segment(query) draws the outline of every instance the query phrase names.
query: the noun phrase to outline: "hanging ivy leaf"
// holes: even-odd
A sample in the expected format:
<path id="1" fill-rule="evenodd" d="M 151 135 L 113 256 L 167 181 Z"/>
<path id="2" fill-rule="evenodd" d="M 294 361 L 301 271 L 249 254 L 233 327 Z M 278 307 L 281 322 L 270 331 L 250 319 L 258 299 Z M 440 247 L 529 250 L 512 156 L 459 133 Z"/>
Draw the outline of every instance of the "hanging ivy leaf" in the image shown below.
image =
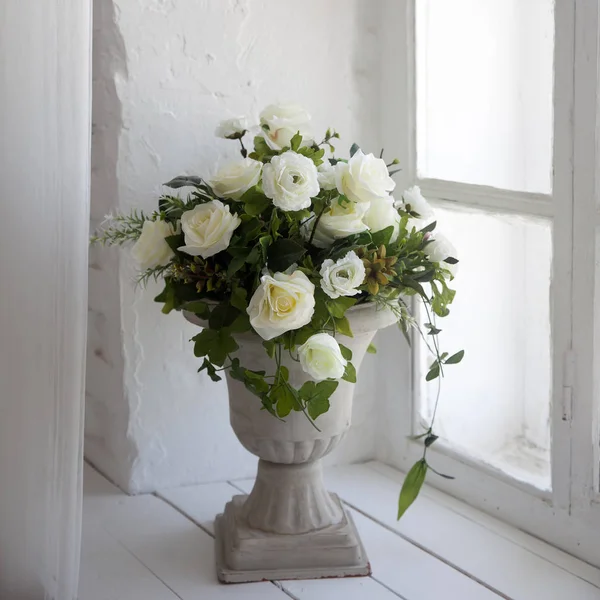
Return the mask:
<path id="1" fill-rule="evenodd" d="M 422 459 L 415 463 L 406 476 L 400 493 L 398 505 L 398 512 L 397 519 L 399 520 L 416 499 L 425 480 L 428 466 L 424 459 Z"/>

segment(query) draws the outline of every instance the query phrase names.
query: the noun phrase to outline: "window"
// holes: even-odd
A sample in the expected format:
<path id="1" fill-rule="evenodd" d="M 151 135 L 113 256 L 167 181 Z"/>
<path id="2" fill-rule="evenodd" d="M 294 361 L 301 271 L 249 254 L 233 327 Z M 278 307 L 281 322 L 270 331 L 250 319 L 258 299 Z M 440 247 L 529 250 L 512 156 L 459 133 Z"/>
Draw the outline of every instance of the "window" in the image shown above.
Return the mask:
<path id="1" fill-rule="evenodd" d="M 449 317 L 440 321 L 442 350 L 467 350 L 461 366 L 446 370 L 435 430 L 440 437 L 432 449 L 432 460 L 441 470 L 457 476 L 454 481 L 431 477 L 429 482 L 587 560 L 600 564 L 597 535 L 600 513 L 600 205 L 596 200 L 596 159 L 598 6 L 578 0 L 411 0 L 389 11 L 385 19 L 405 28 L 402 36 L 387 35 L 386 51 L 403 56 L 394 81 L 383 83 L 384 91 L 396 99 L 386 103 L 383 118 L 389 126 L 390 144 L 406 166 L 403 185 L 418 184 L 436 209 L 440 228 L 458 248 L 459 272 L 454 287 L 459 291 Z M 430 358 L 425 344 L 417 339 L 413 347 L 414 379 L 410 434 L 419 433 L 432 416 L 438 385 L 423 382 Z M 395 461 L 406 468 L 420 455 L 420 443 L 408 440 Z M 394 146 L 392 135 L 408 143 Z"/>

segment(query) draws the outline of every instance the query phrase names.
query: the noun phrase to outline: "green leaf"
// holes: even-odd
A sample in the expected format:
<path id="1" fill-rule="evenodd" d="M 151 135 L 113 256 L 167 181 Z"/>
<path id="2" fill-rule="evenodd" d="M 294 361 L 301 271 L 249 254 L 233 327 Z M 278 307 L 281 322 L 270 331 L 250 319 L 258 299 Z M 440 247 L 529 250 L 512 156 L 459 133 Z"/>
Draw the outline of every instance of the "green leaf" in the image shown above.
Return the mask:
<path id="1" fill-rule="evenodd" d="M 277 374 L 280 379 L 286 383 L 289 379 L 289 370 L 286 366 L 282 365 L 278 368 Z"/>
<path id="2" fill-rule="evenodd" d="M 201 177 L 195 176 L 181 175 L 183 176 L 178 176 L 168 182 L 163 184 L 164 186 L 176 189 L 187 186 L 197 187 L 204 183 Z"/>
<path id="3" fill-rule="evenodd" d="M 268 356 L 273 359 L 275 355 L 275 351 L 277 346 L 276 342 L 270 340 L 268 341 L 263 341 L 262 344 L 263 346 L 266 350 Z"/>
<path id="4" fill-rule="evenodd" d="M 204 329 L 191 340 L 195 342 L 194 347 L 194 353 L 196 357 L 201 357 L 208 354 L 212 345 L 218 340 L 218 332 L 210 329 Z"/>
<path id="5" fill-rule="evenodd" d="M 440 367 L 439 365 L 436 361 L 430 368 L 426 376 L 426 381 L 431 381 L 437 378 L 440 374 Z"/>
<path id="6" fill-rule="evenodd" d="M 394 232 L 394 226 L 392 225 L 376 232 L 372 234 L 372 238 L 373 242 L 376 246 L 385 245 L 387 246 L 390 242 L 390 240 Z"/>
<path id="7" fill-rule="evenodd" d="M 237 350 L 238 346 L 235 340 L 227 330 L 221 330 L 205 329 L 191 339 L 194 341 L 194 353 L 196 357 L 208 356 L 210 362 L 221 367 L 225 362 L 227 356 Z"/>
<path id="8" fill-rule="evenodd" d="M 367 353 L 374 354 L 378 353 L 376 348 L 373 344 L 369 344 L 369 345 L 367 348 Z"/>
<path id="9" fill-rule="evenodd" d="M 165 241 L 174 252 L 178 252 L 178 248 L 185 245 L 185 239 L 183 234 L 179 234 L 177 235 L 173 235 L 165 237 Z"/>
<path id="10" fill-rule="evenodd" d="M 206 370 L 208 375 L 212 381 L 217 382 L 223 379 L 218 375 L 214 366 L 209 360 L 205 358 L 202 365 L 198 370 L 200 373 L 202 370 Z"/>
<path id="11" fill-rule="evenodd" d="M 268 249 L 273 240 L 273 238 L 269 235 L 265 235 L 259 238 L 259 240 L 260 248 L 261 246 L 263 260 L 266 260 L 267 256 Z"/>
<path id="12" fill-rule="evenodd" d="M 431 433 L 426 436 L 424 443 L 425 447 L 429 447 L 440 437 L 436 435 Z"/>
<path id="13" fill-rule="evenodd" d="M 229 264 L 227 271 L 227 277 L 230 278 L 234 276 L 244 265 L 246 262 L 246 254 L 241 256 L 237 256 L 233 257 Z"/>
<path id="14" fill-rule="evenodd" d="M 170 281 L 166 279 L 165 286 L 162 292 L 154 298 L 154 301 L 164 303 L 162 310 L 163 314 L 169 314 L 175 307 L 175 293 Z"/>
<path id="15" fill-rule="evenodd" d="M 357 379 L 356 371 L 354 365 L 350 362 L 348 362 L 343 376 L 342 379 L 348 382 L 352 383 L 356 383 Z"/>
<path id="16" fill-rule="evenodd" d="M 276 405 L 276 409 L 277 415 L 281 418 L 287 417 L 297 404 L 297 400 L 294 394 L 295 391 L 286 382 L 272 387 L 269 397 L 272 403 Z"/>
<path id="17" fill-rule="evenodd" d="M 360 149 L 360 147 L 355 143 L 353 143 L 349 151 L 350 157 L 353 157 Z"/>
<path id="18" fill-rule="evenodd" d="M 464 356 L 464 350 L 461 350 L 448 358 L 448 359 L 445 360 L 445 364 L 456 364 L 460 363 Z"/>
<path id="19" fill-rule="evenodd" d="M 424 234 L 433 231 L 436 227 L 438 222 L 434 221 L 433 222 L 427 225 L 420 230 L 419 231 Z"/>
<path id="20" fill-rule="evenodd" d="M 344 335 L 348 337 L 354 337 L 348 320 L 345 316 L 341 318 L 335 318 L 335 325 L 337 333 Z"/>
<path id="21" fill-rule="evenodd" d="M 249 317 L 245 312 L 239 313 L 233 322 L 228 328 L 231 333 L 244 333 L 252 329 L 250 322 Z"/>
<path id="22" fill-rule="evenodd" d="M 422 459 L 415 463 L 406 476 L 400 493 L 398 505 L 398 514 L 397 519 L 399 520 L 416 499 L 425 480 L 428 466 L 424 459 Z"/>
<path id="23" fill-rule="evenodd" d="M 182 308 L 187 311 L 193 313 L 202 319 L 207 320 L 210 316 L 210 309 L 207 303 L 203 301 L 192 301 L 184 304 Z"/>
<path id="24" fill-rule="evenodd" d="M 313 419 L 328 411 L 330 407 L 329 397 L 335 392 L 339 384 L 337 381 L 326 381 L 328 380 L 317 383 L 311 381 L 304 383 L 299 392 L 300 398 L 305 402 L 309 416 Z"/>
<path id="25" fill-rule="evenodd" d="M 246 263 L 253 265 L 257 264 L 261 258 L 262 251 L 260 245 L 255 245 L 245 259 Z"/>
<path id="26" fill-rule="evenodd" d="M 209 325 L 211 329 L 218 330 L 225 328 L 231 325 L 239 314 L 239 311 L 230 304 L 218 304 L 212 311 L 209 320 Z"/>
<path id="27" fill-rule="evenodd" d="M 300 244 L 292 239 L 280 238 L 269 247 L 267 261 L 269 269 L 275 272 L 282 272 L 295 263 L 299 263 L 306 252 L 305 248 Z"/>
<path id="28" fill-rule="evenodd" d="M 458 259 L 448 256 L 450 257 L 446 257 L 443 262 L 454 265 L 454 264 L 458 264 Z"/>
<path id="29" fill-rule="evenodd" d="M 271 200 L 255 188 L 251 188 L 242 195 L 240 199 L 244 204 L 244 208 L 247 214 L 253 216 L 259 215 L 271 205 Z"/>
<path id="30" fill-rule="evenodd" d="M 335 318 L 340 318 L 344 317 L 345 311 L 357 303 L 357 299 L 350 297 L 346 297 L 342 296 L 336 299 L 326 300 L 326 306 L 330 314 Z"/>
<path id="31" fill-rule="evenodd" d="M 290 143 L 291 149 L 292 151 L 297 152 L 302 142 L 302 137 L 298 131 L 291 139 Z"/>
<path id="32" fill-rule="evenodd" d="M 230 300 L 230 304 L 237 309 L 243 312 L 245 312 L 248 306 L 247 301 L 247 290 L 239 286 L 235 286 L 232 290 Z"/>
<path id="33" fill-rule="evenodd" d="M 347 347 L 341 344 L 339 344 L 340 350 L 343 357 L 347 360 L 352 360 L 352 356 L 353 354 L 351 350 Z"/>

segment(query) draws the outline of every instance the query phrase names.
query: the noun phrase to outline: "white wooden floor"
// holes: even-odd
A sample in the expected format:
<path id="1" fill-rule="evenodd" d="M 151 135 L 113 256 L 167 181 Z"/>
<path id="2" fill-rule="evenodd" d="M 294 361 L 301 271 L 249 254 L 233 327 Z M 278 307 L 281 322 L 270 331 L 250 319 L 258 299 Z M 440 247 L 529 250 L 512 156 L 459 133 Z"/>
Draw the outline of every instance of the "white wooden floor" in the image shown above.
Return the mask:
<path id="1" fill-rule="evenodd" d="M 329 488 L 338 493 L 351 509 L 370 558 L 373 577 L 330 580 L 269 582 L 223 586 L 217 582 L 214 566 L 213 519 L 232 495 L 249 490 L 252 482 L 248 480 L 210 484 L 167 490 L 155 495 L 127 496 L 87 465 L 85 472 L 84 521 L 83 545 L 79 600 L 200 600 L 250 598 L 265 600 L 355 600 L 359 599 L 380 600 L 491 600 L 501 598 L 513 600 L 600 600 L 600 571 L 498 521 L 432 489 L 428 489 L 398 524 L 395 519 L 396 502 L 402 474 L 378 463 L 332 468 L 325 474 Z"/>

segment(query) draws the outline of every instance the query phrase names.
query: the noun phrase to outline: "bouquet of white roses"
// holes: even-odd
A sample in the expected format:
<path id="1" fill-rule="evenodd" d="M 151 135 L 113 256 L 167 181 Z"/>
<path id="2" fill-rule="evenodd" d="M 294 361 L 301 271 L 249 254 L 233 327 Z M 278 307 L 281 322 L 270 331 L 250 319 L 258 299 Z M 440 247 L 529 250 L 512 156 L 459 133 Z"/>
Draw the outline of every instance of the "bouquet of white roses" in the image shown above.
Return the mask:
<path id="1" fill-rule="evenodd" d="M 244 118 L 225 120 L 217 130 L 217 135 L 240 143 L 241 159 L 226 165 L 209 179 L 188 175 L 179 176 L 164 185 L 172 189 L 192 189 L 183 197 L 167 193 L 159 198 L 157 210 L 149 214 L 136 211 L 112 217 L 93 240 L 113 244 L 134 242 L 132 252 L 141 270 L 140 281 L 163 278 L 165 288 L 155 300 L 164 304 L 163 311 L 184 310 L 197 314 L 208 326 L 193 338 L 195 355 L 204 359 L 201 366 L 215 382 L 220 379 L 219 372 L 226 369 L 260 399 L 263 408 L 276 417 L 284 418 L 293 410 L 303 411 L 313 421 L 329 408 L 328 400 L 341 379 L 356 382 L 351 352 L 334 338 L 337 333 L 353 336 L 346 311 L 357 304 L 372 303 L 393 311 L 404 334 L 414 324 L 407 298 L 417 296 L 427 308 L 423 336 L 431 335 L 434 359 L 427 376 L 428 381 L 442 375 L 444 365 L 461 361 L 462 351 L 451 356 L 438 350 L 435 316 L 444 317 L 455 293 L 448 285 L 457 262 L 451 243 L 436 233 L 433 211 L 416 186 L 394 199 L 393 168 L 399 161 L 387 162 L 352 145 L 348 158 L 336 156 L 334 143 L 340 135 L 329 129 L 320 143 L 314 140 L 309 129 L 310 117 L 302 108 L 292 105 L 273 105 L 263 110 L 250 153 L 243 143 L 249 129 Z M 236 335 L 251 332 L 263 339 L 264 350 L 273 360 L 273 374 L 247 369 L 236 356 Z M 315 390 L 308 397 L 299 389 L 274 383 L 286 380 L 280 358 L 282 350 L 294 356 L 317 385 L 319 402 L 311 403 Z M 408 475 L 420 485 L 428 467 L 424 457 Z M 436 438 L 431 427 L 424 435 L 425 451 Z"/>

